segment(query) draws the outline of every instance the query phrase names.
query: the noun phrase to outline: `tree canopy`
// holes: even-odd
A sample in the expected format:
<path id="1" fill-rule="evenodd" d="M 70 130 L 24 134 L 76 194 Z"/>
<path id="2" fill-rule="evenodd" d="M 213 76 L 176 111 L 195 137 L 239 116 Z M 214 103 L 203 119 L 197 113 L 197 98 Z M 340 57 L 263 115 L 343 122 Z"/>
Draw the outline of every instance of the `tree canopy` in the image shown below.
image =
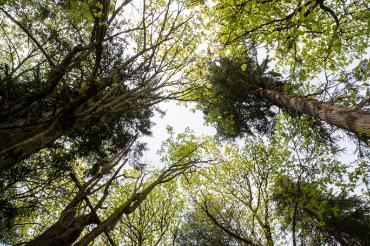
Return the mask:
<path id="1" fill-rule="evenodd" d="M 174 0 L 120 0 L 42 0 L 0 1 L 0 245 L 219 245 L 254 245 L 367 245 L 370 239 L 369 176 L 370 113 L 369 2 L 365 0 L 337 1 L 210 0 L 196 1 Z M 205 122 L 216 129 L 216 135 L 202 135 L 189 128 L 179 132 L 170 125 L 166 127 L 168 137 L 161 143 L 156 138 L 159 160 L 146 160 L 146 154 L 155 151 L 146 147 L 145 136 L 152 135 L 155 116 L 165 114 L 163 105 L 181 103 L 203 113 Z M 178 122 L 184 122 L 181 111 L 174 116 Z"/>

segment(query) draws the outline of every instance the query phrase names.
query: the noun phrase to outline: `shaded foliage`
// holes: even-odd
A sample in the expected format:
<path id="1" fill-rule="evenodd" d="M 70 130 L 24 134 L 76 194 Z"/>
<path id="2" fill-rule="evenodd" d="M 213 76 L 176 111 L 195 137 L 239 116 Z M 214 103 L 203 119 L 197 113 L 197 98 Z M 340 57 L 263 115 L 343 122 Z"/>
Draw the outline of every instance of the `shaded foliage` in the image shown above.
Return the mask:
<path id="1" fill-rule="evenodd" d="M 354 196 L 349 196 L 343 193 L 336 196 L 324 193 L 326 191 L 319 191 L 315 183 L 294 183 L 287 179 L 279 179 L 276 184 L 275 192 L 272 196 L 272 200 L 277 204 L 277 210 L 283 217 L 286 224 L 291 225 L 295 219 L 296 226 L 302 229 L 301 237 L 304 241 L 309 240 L 313 241 L 319 244 L 334 244 L 339 243 L 342 245 L 366 245 L 370 238 L 370 209 L 366 201 Z M 286 211 L 291 211 L 291 213 L 286 213 Z"/>
<path id="2" fill-rule="evenodd" d="M 195 209 L 197 210 L 191 211 L 184 215 L 184 221 L 181 226 L 176 233 L 176 239 L 175 241 L 176 245 L 187 246 L 192 246 L 190 245 L 199 246 L 203 246 L 201 245 L 210 246 L 214 245 L 225 246 L 229 246 L 238 245 L 236 240 L 230 236 L 221 229 L 212 223 L 207 217 L 200 209 Z"/>
<path id="3" fill-rule="evenodd" d="M 255 60 L 247 58 L 238 60 L 227 58 L 219 58 L 221 59 L 211 64 L 209 69 L 210 74 L 208 79 L 210 83 L 208 90 L 201 96 L 200 101 L 202 109 L 211 122 L 214 121 L 220 133 L 232 136 L 236 136 L 245 133 L 250 133 L 254 130 L 265 133 L 271 132 L 275 112 L 271 108 L 272 104 L 265 100 L 262 100 L 256 91 L 262 88 L 272 88 L 280 91 L 284 88 L 280 75 L 271 71 L 267 72 L 267 64 L 260 66 Z M 243 65 L 245 69 L 242 69 Z"/>

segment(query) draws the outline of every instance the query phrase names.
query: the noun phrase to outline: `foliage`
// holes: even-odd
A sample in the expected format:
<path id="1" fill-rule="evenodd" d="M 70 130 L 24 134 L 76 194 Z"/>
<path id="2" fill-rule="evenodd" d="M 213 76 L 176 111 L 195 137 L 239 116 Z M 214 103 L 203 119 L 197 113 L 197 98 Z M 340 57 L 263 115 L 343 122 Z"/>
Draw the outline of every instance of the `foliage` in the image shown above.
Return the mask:
<path id="1" fill-rule="evenodd" d="M 2 242 L 14 244 L 26 241 L 29 245 L 52 244 L 59 242 L 66 244 L 85 244 L 95 240 L 99 242 L 125 242 L 147 244 L 158 243 L 164 240 L 171 240 L 171 234 L 177 224 L 181 208 L 184 204 L 181 197 L 176 179 L 179 176 L 194 172 L 200 165 L 209 162 L 198 154 L 203 151 L 201 146 L 183 134 L 176 137 L 181 143 L 188 143 L 187 147 L 181 144 L 175 144 L 174 139 L 169 139 L 163 149 L 163 156 L 172 155 L 166 166 L 156 169 L 140 164 L 140 160 L 135 157 L 137 146 L 133 145 L 134 139 L 121 151 L 108 161 L 94 174 L 84 175 L 89 168 L 89 160 L 79 159 L 74 161 L 68 173 L 57 178 L 53 177 L 47 184 L 39 187 L 30 185 L 30 190 L 25 192 L 25 196 L 15 193 L 13 198 L 8 193 L 6 198 L 16 205 L 31 203 L 28 200 L 37 201 L 32 210 L 27 207 L 27 215 L 18 210 L 16 215 L 10 213 L 15 209 L 5 205 L 1 215 L 10 222 L 1 230 L 7 230 Z M 28 183 L 24 180 L 23 188 L 27 187 Z M 113 236 L 109 231 L 114 232 Z M 131 166 L 126 165 L 130 162 Z"/>
<path id="2" fill-rule="evenodd" d="M 278 90 L 282 90 L 283 84 L 279 79 L 279 75 L 272 72 L 266 72 L 267 65 L 260 65 L 254 60 L 247 57 L 241 59 L 231 60 L 227 58 L 222 58 L 212 64 L 209 69 L 209 86 L 199 95 L 199 106 L 205 114 L 209 122 L 215 122 L 220 133 L 232 136 L 236 136 L 245 133 L 250 134 L 254 130 L 265 133 L 271 130 L 274 113 L 271 109 L 272 104 L 267 101 L 263 100 L 256 94 L 256 90 L 263 88 L 273 88 Z M 241 68 L 245 65 L 245 69 Z"/>
<path id="3" fill-rule="evenodd" d="M 273 194 L 272 198 L 277 204 L 278 213 L 282 215 L 284 223 L 291 224 L 294 219 L 296 224 L 301 231 L 301 241 L 332 244 L 338 242 L 342 245 L 365 245 L 370 238 L 369 229 L 370 211 L 365 201 L 354 196 L 349 197 L 344 194 L 337 196 L 321 193 L 314 183 L 293 183 L 288 179 L 284 178 L 277 181 L 276 190 Z M 287 209 L 294 212 L 286 213 Z M 315 235 L 313 239 L 311 235 Z"/>
<path id="4" fill-rule="evenodd" d="M 331 1 L 272 1 L 218 0 L 220 1 L 210 1 L 208 13 L 213 13 L 210 17 L 210 25 L 214 25 L 217 40 L 223 44 L 230 45 L 226 50 L 233 54 L 239 54 L 244 50 L 246 45 L 256 45 L 271 51 L 279 66 L 287 68 L 301 80 L 307 78 L 313 78 L 324 68 L 334 71 L 352 62 L 352 58 L 360 59 L 365 56 L 365 51 L 368 46 L 368 28 L 369 18 L 367 1 L 349 1 L 345 2 Z"/>
<path id="5" fill-rule="evenodd" d="M 284 91 L 290 95 L 300 97 L 308 102 L 315 99 L 321 102 L 331 102 L 334 106 L 347 107 L 351 109 L 362 109 L 362 116 L 368 116 L 368 102 L 366 94 L 368 94 L 368 78 L 365 71 L 368 63 L 366 48 L 368 47 L 368 36 L 366 32 L 368 25 L 367 5 L 361 1 L 353 1 L 347 3 L 316 1 L 299 2 L 285 1 L 208 1 L 204 6 L 206 42 L 208 46 L 208 60 L 201 65 L 191 78 L 195 86 L 204 87 L 193 96 L 200 101 L 199 108 L 205 112 L 207 121 L 215 124 L 220 133 L 235 136 L 242 132 L 249 133 L 255 131 L 271 131 L 272 115 L 269 108 L 273 103 L 265 98 L 256 97 L 256 89 L 267 88 L 281 91 L 284 83 Z M 320 113 L 320 107 L 316 110 L 315 125 L 322 134 L 322 138 L 331 141 L 329 136 L 338 124 L 329 123 L 329 128 L 320 121 L 328 121 L 316 116 L 328 113 Z M 267 66 L 268 61 L 272 62 L 274 70 L 283 75 L 284 79 L 277 77 L 272 85 L 261 81 L 272 75 L 280 75 L 271 71 Z M 361 128 L 349 130 L 351 135 L 363 140 L 367 138 Z M 282 109 L 298 116 L 303 113 L 281 105 L 277 105 Z M 356 76 L 358 70 L 365 76 Z M 235 62 L 233 66 L 227 63 Z M 352 71 L 350 66 L 355 67 Z"/>
<path id="6" fill-rule="evenodd" d="M 79 139 L 92 148 L 92 154 L 99 154 L 95 146 L 108 141 L 112 145 L 117 144 L 116 150 L 122 147 L 113 132 L 131 125 L 137 126 L 132 135 L 149 133 L 150 117 L 155 104 L 168 98 L 175 98 L 181 93 L 175 90 L 181 77 L 180 71 L 191 61 L 196 38 L 189 30 L 192 12 L 186 12 L 183 1 L 169 1 L 154 3 L 150 1 L 136 8 L 126 1 L 108 6 L 109 1 L 95 1 L 71 4 L 48 1 L 33 4 L 24 9 L 12 3 L 1 7 L 2 21 L 12 28 L 1 29 L 5 38 L 1 41 L 8 49 L 2 51 L 4 54 L 2 64 L 4 64 L 1 81 L 1 119 L 0 135 L 4 140 L 0 145 L 1 171 L 6 170 L 43 148 L 48 147 L 64 137 L 69 137 L 69 141 L 80 143 Z M 31 25 L 29 19 L 20 21 L 29 11 L 36 15 L 43 9 L 50 12 L 64 11 L 64 7 L 72 10 L 64 15 L 51 14 L 45 21 L 36 19 L 33 28 L 27 30 L 26 25 Z M 130 9 L 136 14 L 142 15 L 141 19 L 130 15 Z M 72 19 L 78 14 L 77 20 Z M 58 37 L 53 36 L 54 31 Z"/>
<path id="7" fill-rule="evenodd" d="M 346 221 L 360 227 L 362 231 L 367 231 L 368 212 L 366 206 L 366 193 L 362 193 L 362 198 L 354 198 L 352 193 L 347 197 L 341 197 L 340 193 L 356 184 L 358 180 L 344 182 L 342 178 L 351 174 L 345 165 L 335 160 L 336 151 L 317 139 L 313 141 L 307 133 L 311 130 L 307 126 L 307 120 L 299 122 L 279 115 L 274 136 L 271 140 L 264 139 L 248 138 L 242 146 L 227 144 L 223 145 L 214 141 L 209 143 L 214 147 L 208 147 L 209 155 L 213 156 L 217 164 L 204 167 L 199 173 L 183 182 L 190 197 L 189 201 L 196 209 L 190 209 L 190 215 L 186 221 L 182 232 L 184 245 L 204 235 L 197 229 L 214 227 L 223 232 L 212 234 L 213 229 L 209 229 L 210 235 L 204 234 L 211 241 L 222 235 L 233 238 L 235 245 L 264 245 L 285 244 L 289 243 L 289 237 L 293 236 L 295 241 L 302 240 L 307 243 L 321 244 L 341 241 L 342 236 L 349 246 L 353 242 L 360 243 L 362 239 L 346 227 L 335 227 L 335 223 Z M 293 182 L 288 191 L 282 184 L 287 181 Z M 367 234 L 362 233 L 365 239 Z M 194 224 L 194 228 L 188 227 Z M 192 235 L 189 239 L 186 235 Z"/>
<path id="8" fill-rule="evenodd" d="M 360 158 L 349 164 L 343 157 L 343 143 L 336 141 L 334 130 L 341 127 L 362 140 L 369 136 L 369 74 L 368 43 L 369 6 L 366 0 L 336 1 L 310 0 L 306 1 L 204 0 L 189 1 L 179 0 L 109 1 L 99 0 L 76 1 L 58 0 L 0 1 L 0 229 L 0 243 L 10 245 L 230 245 L 366 245 L 370 239 L 369 182 L 369 166 L 366 157 L 366 143 L 359 141 Z M 144 135 L 150 135 L 154 110 L 162 111 L 159 103 L 166 100 L 195 101 L 208 122 L 217 128 L 218 136 L 196 136 L 191 128 L 177 135 L 171 126 L 166 127 L 170 138 L 163 142 L 159 151 L 160 164 L 141 159 L 147 146 L 139 140 Z M 331 119 L 336 117 L 346 121 L 342 125 Z M 349 127 L 359 121 L 363 124 L 355 129 Z M 332 117 L 331 111 L 345 112 Z"/>

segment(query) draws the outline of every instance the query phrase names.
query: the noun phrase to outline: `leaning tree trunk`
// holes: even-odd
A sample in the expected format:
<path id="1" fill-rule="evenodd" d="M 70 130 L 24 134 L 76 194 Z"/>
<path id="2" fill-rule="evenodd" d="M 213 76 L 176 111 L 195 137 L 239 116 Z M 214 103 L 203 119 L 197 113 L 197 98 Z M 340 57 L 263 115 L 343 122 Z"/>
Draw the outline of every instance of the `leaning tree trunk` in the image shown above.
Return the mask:
<path id="1" fill-rule="evenodd" d="M 47 124 L 36 125 L 34 129 L 31 127 L 27 127 L 31 130 L 29 131 L 24 127 L 19 127 L 20 130 L 17 131 L 5 129 L 0 129 L 0 136 L 3 136 L 5 142 L 1 144 L 0 155 L 0 173 L 5 170 L 11 167 L 19 161 L 24 159 L 43 148 L 48 144 L 55 140 L 69 130 L 64 127 L 58 119 L 49 125 Z M 13 136 L 14 139 L 7 141 L 8 138 Z M 24 129 L 24 132 L 19 131 Z"/>
<path id="2" fill-rule="evenodd" d="M 64 245 L 70 245 L 77 240 L 83 230 L 87 225 L 92 224 L 97 222 L 96 217 L 91 211 L 89 214 L 86 214 L 77 216 L 77 211 L 78 207 L 82 200 L 84 200 L 90 189 L 86 188 L 80 190 L 80 191 L 65 208 L 62 212 L 58 221 L 38 236 L 26 244 L 26 246 L 34 246 L 39 245 L 43 246 Z"/>
<path id="3" fill-rule="evenodd" d="M 56 246 L 60 245 L 61 246 L 72 245 L 79 237 L 81 233 L 86 226 L 91 224 L 96 223 L 94 214 L 92 213 L 89 214 L 70 218 L 70 221 L 63 222 L 59 221 L 42 234 L 26 244 L 26 246 Z"/>
<path id="4" fill-rule="evenodd" d="M 312 116 L 327 123 L 338 127 L 353 133 L 360 137 L 362 139 L 366 140 L 370 139 L 370 113 L 356 109 L 345 107 L 340 107 L 332 103 L 322 102 L 316 100 L 304 98 L 296 96 L 291 96 L 286 93 L 268 89 L 261 89 L 257 91 L 258 95 L 275 105 L 293 112 L 302 113 Z"/>

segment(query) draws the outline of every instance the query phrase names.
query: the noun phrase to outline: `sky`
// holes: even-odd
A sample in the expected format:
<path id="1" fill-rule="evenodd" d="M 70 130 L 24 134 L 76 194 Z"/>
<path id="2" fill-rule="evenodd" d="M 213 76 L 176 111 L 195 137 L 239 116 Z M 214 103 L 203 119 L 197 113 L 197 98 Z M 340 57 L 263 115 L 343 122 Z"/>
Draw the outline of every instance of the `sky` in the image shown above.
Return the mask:
<path id="1" fill-rule="evenodd" d="M 194 131 L 195 135 L 201 136 L 202 135 L 215 135 L 217 131 L 213 127 L 205 125 L 203 114 L 201 111 L 192 112 L 191 110 L 194 106 L 194 103 L 188 103 L 188 107 L 183 104 L 180 104 L 174 101 L 169 101 L 167 102 L 163 102 L 156 106 L 167 113 L 163 116 L 157 112 L 152 119 L 154 125 L 151 129 L 153 134 L 150 136 L 145 136 L 140 140 L 147 143 L 148 151 L 144 152 L 143 161 L 146 163 L 150 163 L 156 166 L 161 166 L 159 153 L 158 155 L 157 152 L 160 148 L 162 142 L 166 140 L 169 136 L 166 129 L 167 125 L 172 126 L 175 134 L 184 132 L 187 127 L 188 127 Z"/>

